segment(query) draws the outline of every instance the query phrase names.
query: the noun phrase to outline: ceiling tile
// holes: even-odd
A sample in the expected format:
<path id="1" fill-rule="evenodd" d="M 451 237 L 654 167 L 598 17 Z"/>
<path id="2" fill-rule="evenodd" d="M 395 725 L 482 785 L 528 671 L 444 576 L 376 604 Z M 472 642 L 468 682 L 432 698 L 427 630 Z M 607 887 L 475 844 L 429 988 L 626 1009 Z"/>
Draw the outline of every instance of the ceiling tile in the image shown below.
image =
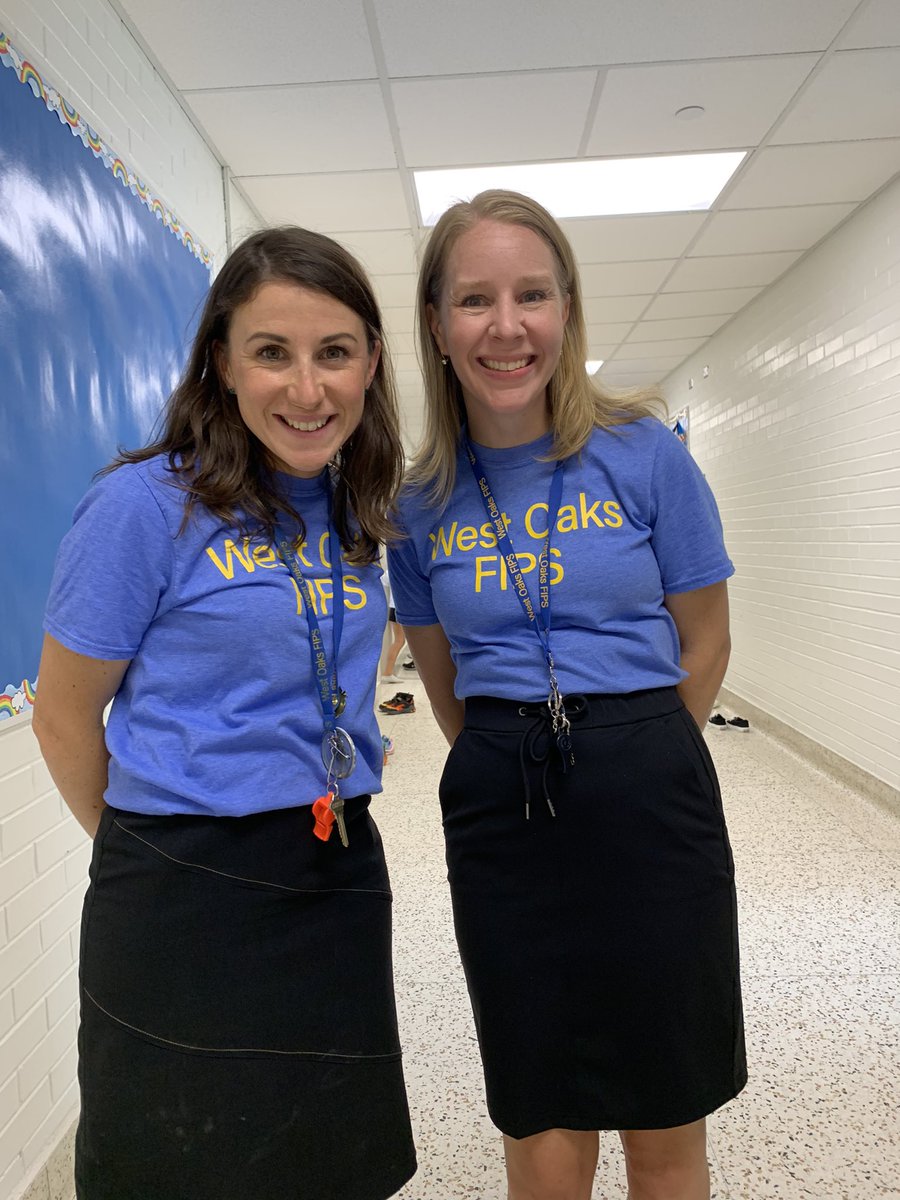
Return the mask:
<path id="1" fill-rule="evenodd" d="M 848 31 L 841 40 L 840 45 L 842 49 L 896 46 L 900 46 L 900 4 L 895 0 L 868 0 L 868 4 L 862 7 L 860 12 L 853 18 Z"/>
<path id="2" fill-rule="evenodd" d="M 630 323 L 638 319 L 651 299 L 651 295 L 596 297 L 583 300 L 584 317 L 587 325 L 621 321 Z"/>
<path id="3" fill-rule="evenodd" d="M 131 18 L 170 78 L 180 89 L 228 87 L 375 78 L 377 74 L 361 0 L 329 0 L 327 19 L 323 19 L 319 0 L 255 0 L 251 17 L 245 0 L 191 0 L 189 17 L 182 0 L 120 0 L 122 9 Z"/>
<path id="4" fill-rule="evenodd" d="M 541 72 L 512 75 L 393 82 L 392 91 L 405 161 L 409 167 L 440 167 L 569 158 L 577 154 L 595 82 L 595 71 Z"/>
<path id="5" fill-rule="evenodd" d="M 900 137 L 900 48 L 890 49 L 839 51 L 827 62 L 772 137 L 772 144 L 779 144 Z"/>
<path id="6" fill-rule="evenodd" d="M 676 355 L 663 358 L 630 358 L 623 352 L 623 358 L 613 358 L 608 364 L 610 372 L 658 372 L 659 376 L 675 368 L 683 362 L 686 355 Z M 608 365 L 604 363 L 603 374 L 606 375 Z"/>
<path id="7" fill-rule="evenodd" d="M 638 260 L 677 258 L 682 254 L 708 217 L 706 213 L 666 214 L 567 219 L 560 222 L 569 239 L 580 265 Z"/>
<path id="8" fill-rule="evenodd" d="M 697 351 L 707 340 L 706 335 L 695 338 L 679 338 L 648 342 L 639 341 L 633 338 L 628 339 L 618 350 L 619 356 L 624 357 L 639 355 L 644 358 L 651 359 L 677 357 L 681 359 Z"/>
<path id="9" fill-rule="evenodd" d="M 351 166 L 357 170 L 373 170 L 396 167 L 396 159 L 379 85 L 374 83 L 285 87 L 264 87 L 241 90 L 188 93 L 186 100 L 236 176 L 342 171 Z"/>
<path id="10" fill-rule="evenodd" d="M 380 306 L 386 311 L 393 308 L 407 307 L 412 311 L 415 301 L 417 278 L 416 274 L 397 275 L 386 273 L 380 275 L 374 271 L 373 280 Z"/>
<path id="11" fill-rule="evenodd" d="M 415 250 L 411 231 L 407 229 L 371 232 L 359 231 L 343 231 L 325 230 L 334 238 L 359 258 L 370 275 L 382 277 L 393 274 L 404 276 L 416 272 Z"/>
<path id="12" fill-rule="evenodd" d="M 594 0 L 566 0 L 565 8 L 549 4 L 522 6 L 521 0 L 496 0 L 473 8 L 470 0 L 422 0 L 407 5 L 391 0 L 373 0 L 389 73 L 399 77 L 523 70 L 786 53 L 825 50 L 853 10 L 858 0 L 753 0 L 692 0 L 669 19 L 662 0 L 639 0 L 603 5 Z"/>
<path id="13" fill-rule="evenodd" d="M 614 390 L 628 388 L 651 388 L 661 382 L 667 372 L 661 369 L 648 371 L 644 370 L 639 371 L 624 369 L 619 369 L 617 363 L 611 362 L 608 369 L 605 365 L 598 373 L 597 377 L 602 386 L 606 386 Z"/>
<path id="14" fill-rule="evenodd" d="M 704 258 L 688 258 L 680 263 L 664 287 L 664 292 L 739 287 L 764 287 L 773 281 L 801 256 L 802 251 L 749 255 L 732 255 Z"/>
<path id="15" fill-rule="evenodd" d="M 642 342 L 651 342 L 674 339 L 697 338 L 706 339 L 728 320 L 728 315 L 712 315 L 703 317 L 648 321 L 643 321 L 629 337 L 629 343 Z"/>
<path id="16" fill-rule="evenodd" d="M 251 200 L 270 223 L 293 223 L 313 229 L 332 228 L 336 225 L 343 229 L 368 230 L 395 229 L 409 224 L 410 216 L 406 203 L 399 171 L 373 172 L 330 174 L 257 176 L 242 177 L 240 182 Z"/>
<path id="17" fill-rule="evenodd" d="M 678 260 L 671 260 L 610 264 L 588 264 L 580 269 L 583 296 L 587 298 L 616 296 L 637 295 L 656 291 Z"/>
<path id="18" fill-rule="evenodd" d="M 731 315 L 738 311 L 763 290 L 757 287 L 661 294 L 654 299 L 645 313 L 647 319 L 660 319 L 684 317 L 718 315 Z"/>
<path id="19" fill-rule="evenodd" d="M 745 169 L 723 203 L 723 209 L 767 207 L 864 200 L 900 170 L 900 139 L 768 147 L 761 151 Z"/>
<path id="20" fill-rule="evenodd" d="M 837 204 L 800 207 L 721 212 L 712 216 L 709 224 L 691 250 L 692 255 L 697 256 L 802 250 L 810 248 L 854 210 L 855 204 Z"/>
<path id="21" fill-rule="evenodd" d="M 612 356 L 619 344 L 619 341 L 606 343 L 595 341 L 589 339 L 587 343 L 588 348 L 587 353 L 587 360 L 597 360 L 604 361 Z"/>
<path id="22" fill-rule="evenodd" d="M 597 342 L 612 343 L 616 344 L 624 339 L 632 328 L 633 322 L 620 322 L 616 323 L 604 323 L 587 325 L 587 335 L 590 342 Z"/>
<path id="23" fill-rule="evenodd" d="M 783 56 L 769 58 L 653 65 L 612 69 L 607 73 L 586 152 L 589 156 L 744 148 L 758 144 L 818 60 L 815 55 Z M 676 110 L 689 106 L 702 106 L 706 111 L 700 119 L 687 121 L 675 117 Z"/>

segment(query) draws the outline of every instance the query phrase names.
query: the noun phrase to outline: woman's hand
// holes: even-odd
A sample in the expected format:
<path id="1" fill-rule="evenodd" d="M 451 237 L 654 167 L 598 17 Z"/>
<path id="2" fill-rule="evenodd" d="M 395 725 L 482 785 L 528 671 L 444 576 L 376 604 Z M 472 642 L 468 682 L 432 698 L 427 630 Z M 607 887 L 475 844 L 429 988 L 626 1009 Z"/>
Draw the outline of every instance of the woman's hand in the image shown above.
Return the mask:
<path id="1" fill-rule="evenodd" d="M 441 625 L 435 624 L 428 626 L 404 626 L 404 632 L 418 673 L 426 690 L 436 721 L 451 746 L 462 729 L 464 716 L 464 703 L 454 695 L 456 669 L 451 656 L 449 643 Z"/>
<path id="2" fill-rule="evenodd" d="M 119 689 L 130 660 L 100 660 L 78 654 L 68 649 L 48 634 L 44 639 L 33 718 L 33 728 L 49 771 L 65 802 L 90 837 L 95 835 L 105 803 L 103 796 L 107 785 L 109 754 L 105 743 L 103 715 L 107 705 Z"/>
<path id="3" fill-rule="evenodd" d="M 681 647 L 681 667 L 689 674 L 677 687 L 679 695 L 701 730 L 707 722 L 726 671 L 731 649 L 727 582 L 723 582 L 685 593 L 666 595 L 665 604 L 676 625 Z"/>

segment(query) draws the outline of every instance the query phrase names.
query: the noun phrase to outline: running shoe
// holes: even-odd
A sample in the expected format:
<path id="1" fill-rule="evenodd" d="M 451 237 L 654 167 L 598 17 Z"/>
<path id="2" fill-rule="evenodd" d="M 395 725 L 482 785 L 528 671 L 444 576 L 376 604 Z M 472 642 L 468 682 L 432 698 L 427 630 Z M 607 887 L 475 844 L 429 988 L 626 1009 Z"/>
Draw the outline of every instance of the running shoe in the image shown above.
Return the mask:
<path id="1" fill-rule="evenodd" d="M 398 692 L 392 699 L 379 704 L 379 711 L 387 715 L 398 715 L 415 712 L 415 706 L 412 694 Z"/>
<path id="2" fill-rule="evenodd" d="M 710 717 L 707 723 L 717 729 L 726 729 L 729 727 L 729 723 L 721 713 L 717 713 Z"/>

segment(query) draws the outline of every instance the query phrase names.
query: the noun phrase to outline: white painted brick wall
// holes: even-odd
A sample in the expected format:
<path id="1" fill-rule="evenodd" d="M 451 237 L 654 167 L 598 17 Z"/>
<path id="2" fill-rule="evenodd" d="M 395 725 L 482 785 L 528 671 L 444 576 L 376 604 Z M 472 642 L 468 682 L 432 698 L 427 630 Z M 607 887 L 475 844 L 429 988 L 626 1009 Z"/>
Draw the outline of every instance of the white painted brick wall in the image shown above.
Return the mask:
<path id="1" fill-rule="evenodd" d="M 88 840 L 55 793 L 47 790 L 48 777 L 27 719 L 0 727 L 0 1199 L 18 1195 L 75 1115 L 77 1100 L 75 1085 L 75 1036 L 77 1024 L 77 939 L 81 903 L 86 885 L 85 855 L 90 851 Z"/>
<path id="2" fill-rule="evenodd" d="M 90 844 L 55 792 L 27 720 L 0 723 L 0 1200 L 21 1196 L 77 1112 L 75 1031 L 77 1022 L 77 957 L 81 902 L 86 886 Z M 0 0 L 0 29 L 102 137 L 220 263 L 225 251 L 224 198 L 219 164 L 111 7 L 101 0 Z M 238 199 L 231 203 L 243 226 L 253 225 L 253 212 Z"/>
<path id="3" fill-rule="evenodd" d="M 731 322 L 665 382 L 671 410 L 690 404 L 691 449 L 716 492 L 737 574 L 731 585 L 734 649 L 726 685 L 742 697 L 895 788 L 900 787 L 900 181 L 896 181 Z"/>
<path id="4" fill-rule="evenodd" d="M 230 180 L 228 187 L 229 203 L 229 216 L 233 247 L 249 235 L 266 225 Z"/>
<path id="5" fill-rule="evenodd" d="M 220 164 L 113 9 L 103 0 L 0 0 L 0 26 L 21 53 L 26 54 L 49 84 L 54 86 L 176 215 L 187 229 L 221 261 L 225 245 L 224 205 Z"/>

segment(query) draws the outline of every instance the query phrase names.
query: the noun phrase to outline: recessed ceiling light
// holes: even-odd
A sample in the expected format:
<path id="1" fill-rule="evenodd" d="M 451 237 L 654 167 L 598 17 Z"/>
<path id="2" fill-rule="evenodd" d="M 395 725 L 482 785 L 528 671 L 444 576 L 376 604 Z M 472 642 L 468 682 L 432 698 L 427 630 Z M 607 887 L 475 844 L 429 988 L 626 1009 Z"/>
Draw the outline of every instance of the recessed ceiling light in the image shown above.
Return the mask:
<path id="1" fill-rule="evenodd" d="M 585 362 L 585 367 L 588 375 L 592 375 L 596 373 L 603 364 L 605 360 L 589 360 Z"/>
<path id="2" fill-rule="evenodd" d="M 687 121 L 695 120 L 705 115 L 705 108 L 698 105 L 690 105 L 678 109 L 674 114 L 676 118 Z"/>
<path id="3" fill-rule="evenodd" d="M 450 205 L 488 188 L 503 188 L 523 192 L 544 205 L 556 218 L 706 210 L 710 207 L 744 158 L 746 152 L 716 152 L 639 158 L 583 160 L 578 161 L 495 166 L 462 169 L 414 171 L 414 176 L 422 224 L 430 227 Z"/>

